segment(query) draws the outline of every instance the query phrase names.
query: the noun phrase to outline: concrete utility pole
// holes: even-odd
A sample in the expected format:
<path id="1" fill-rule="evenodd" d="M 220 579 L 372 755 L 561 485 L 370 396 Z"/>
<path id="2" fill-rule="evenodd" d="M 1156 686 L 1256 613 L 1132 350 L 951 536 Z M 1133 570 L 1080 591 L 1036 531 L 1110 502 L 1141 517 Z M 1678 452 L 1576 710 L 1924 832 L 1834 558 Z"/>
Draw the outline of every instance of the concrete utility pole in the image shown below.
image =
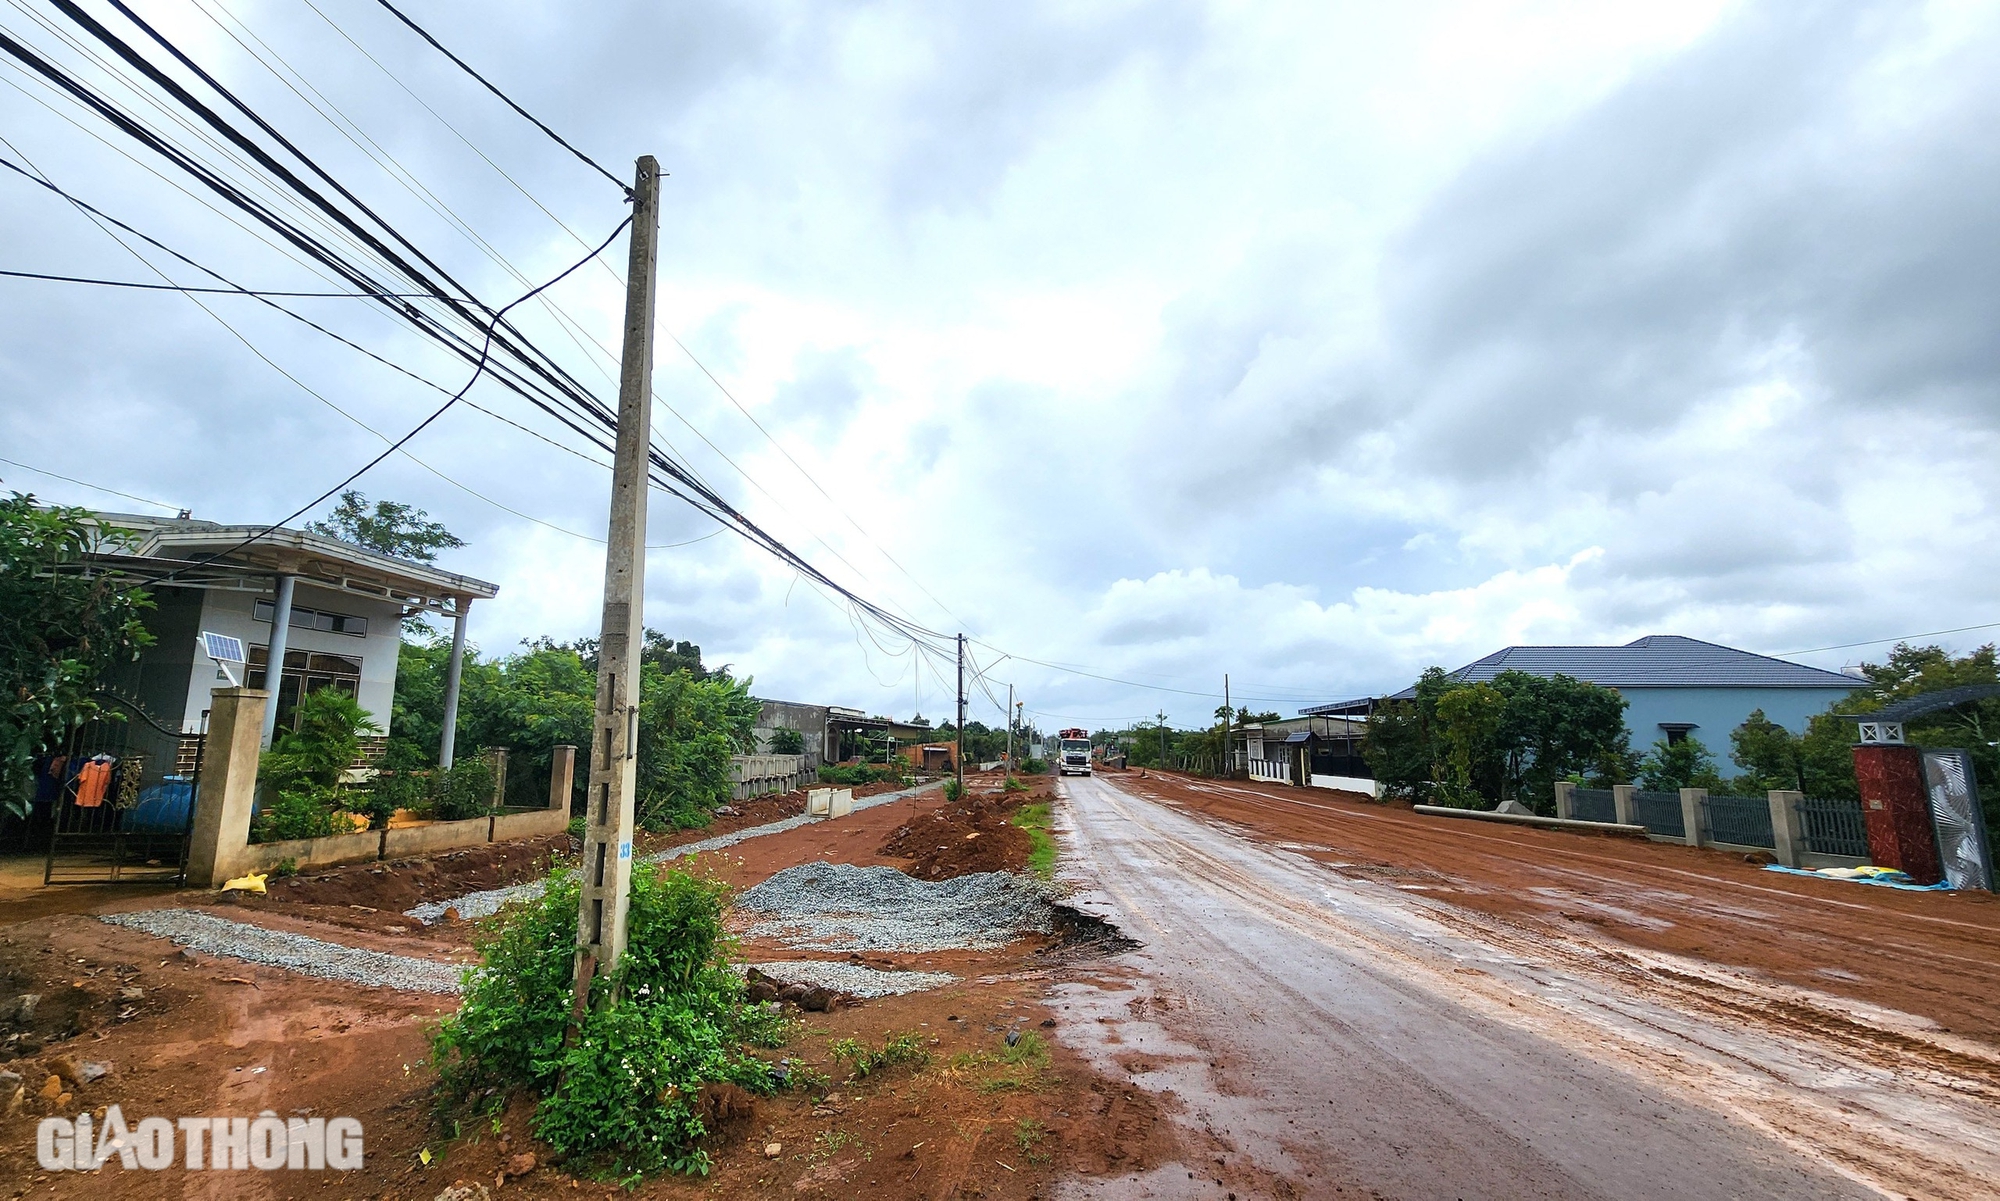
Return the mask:
<path id="1" fill-rule="evenodd" d="M 955 777 L 961 791 L 963 782 L 963 756 L 966 713 L 965 680 L 965 637 L 962 633 L 957 636 L 958 651 L 957 674 L 957 722 L 956 726 L 957 752 L 954 757 L 955 763 Z"/>
<path id="2" fill-rule="evenodd" d="M 1230 700 L 1230 690 L 1229 675 L 1225 672 L 1225 705 L 1222 776 L 1227 779 L 1231 773 L 1231 757 L 1232 753 L 1234 716 L 1235 712 Z"/>
<path id="3" fill-rule="evenodd" d="M 1166 716 L 1163 711 L 1159 711 L 1158 717 L 1160 740 L 1160 768 L 1163 770 L 1167 769 L 1167 747 Z"/>
<path id="4" fill-rule="evenodd" d="M 644 557 L 648 487 L 660 170 L 654 157 L 644 156 L 637 161 L 606 566 L 597 687 L 584 838 L 573 1016 L 580 1017 L 588 1002 L 593 978 L 613 972 L 626 946 L 634 812 L 643 619 Z"/>
<path id="5" fill-rule="evenodd" d="M 1014 719 L 1015 715 L 1014 686 L 1009 684 L 1009 702 L 1005 717 L 1008 724 L 1006 767 L 1006 778 L 1010 780 L 1014 777 Z"/>

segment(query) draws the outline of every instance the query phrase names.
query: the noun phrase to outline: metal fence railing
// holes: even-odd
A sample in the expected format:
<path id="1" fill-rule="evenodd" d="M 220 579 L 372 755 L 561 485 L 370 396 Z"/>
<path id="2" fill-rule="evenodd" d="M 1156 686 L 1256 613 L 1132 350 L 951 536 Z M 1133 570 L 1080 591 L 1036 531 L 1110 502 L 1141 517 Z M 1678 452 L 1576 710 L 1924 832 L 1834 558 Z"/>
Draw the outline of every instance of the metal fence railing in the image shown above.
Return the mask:
<path id="1" fill-rule="evenodd" d="M 1653 834 L 1676 839 L 1685 839 L 1686 833 L 1679 793 L 1675 791 L 1659 791 L 1635 790 L 1633 795 L 1636 820 Z"/>
<path id="2" fill-rule="evenodd" d="M 1776 842 L 1772 826 L 1769 801 L 1765 798 L 1709 795 L 1703 802 L 1702 815 L 1706 829 L 1704 841 L 1775 849 Z"/>
<path id="3" fill-rule="evenodd" d="M 1604 823 L 1608 824 L 1616 822 L 1616 808 L 1611 789 L 1590 789 L 1578 787 L 1571 791 L 1572 814 L 1576 820 Z"/>
<path id="4" fill-rule="evenodd" d="M 1814 853 L 1867 859 L 1870 855 L 1861 803 L 1855 800 L 1811 798 L 1801 799 L 1797 806 L 1807 850 Z"/>

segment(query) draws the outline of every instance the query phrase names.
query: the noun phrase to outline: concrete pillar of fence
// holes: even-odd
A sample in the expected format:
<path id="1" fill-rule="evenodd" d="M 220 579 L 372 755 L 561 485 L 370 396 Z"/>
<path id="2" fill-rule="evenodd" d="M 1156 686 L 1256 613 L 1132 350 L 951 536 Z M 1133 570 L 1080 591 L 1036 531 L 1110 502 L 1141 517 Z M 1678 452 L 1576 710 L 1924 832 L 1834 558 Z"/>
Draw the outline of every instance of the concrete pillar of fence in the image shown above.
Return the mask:
<path id="1" fill-rule="evenodd" d="M 1614 785 L 1612 789 L 1615 821 L 1619 824 L 1630 825 L 1639 824 L 1637 815 L 1635 798 L 1636 786 L 1627 784 Z"/>
<path id="2" fill-rule="evenodd" d="M 1767 792 L 1774 846 L 1773 854 L 1778 863 L 1787 867 L 1797 868 L 1802 866 L 1802 852 L 1806 849 L 1803 826 L 1798 807 L 1803 798 L 1802 791 L 1772 790 Z"/>
<path id="3" fill-rule="evenodd" d="M 1571 781 L 1559 780 L 1553 783 L 1556 816 L 1563 820 L 1574 820 L 1574 811 L 1573 798 L 1575 786 Z"/>
<path id="4" fill-rule="evenodd" d="M 247 848 L 252 806 L 254 802 L 265 714 L 271 693 L 244 688 L 225 688 L 212 691 L 210 717 L 191 826 L 187 868 L 189 884 L 215 888 L 227 879 Z"/>
<path id="5" fill-rule="evenodd" d="M 505 803 L 506 776 L 509 753 L 508 748 L 490 747 L 483 750 L 493 777 L 491 803 L 494 808 L 502 807 Z"/>
<path id="6" fill-rule="evenodd" d="M 1679 792 L 1686 845 L 1696 847 L 1703 845 L 1702 822 L 1704 803 L 1708 794 L 1706 789 L 1694 788 L 1681 788 Z"/>
<path id="7" fill-rule="evenodd" d="M 558 744 L 552 748 L 551 778 L 548 805 L 550 809 L 568 809 L 572 802 L 576 747 L 568 744 Z"/>

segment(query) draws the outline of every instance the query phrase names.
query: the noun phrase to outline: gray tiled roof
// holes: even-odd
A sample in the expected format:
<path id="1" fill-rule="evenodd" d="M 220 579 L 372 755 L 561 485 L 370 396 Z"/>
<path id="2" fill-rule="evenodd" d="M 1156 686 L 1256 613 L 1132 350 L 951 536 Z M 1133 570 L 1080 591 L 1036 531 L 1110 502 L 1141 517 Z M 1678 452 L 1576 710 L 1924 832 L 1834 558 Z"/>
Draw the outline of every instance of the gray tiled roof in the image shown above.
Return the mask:
<path id="1" fill-rule="evenodd" d="M 1730 687 L 1855 689 L 1868 687 L 1866 680 L 1676 635 L 1651 635 L 1622 646 L 1518 646 L 1503 649 L 1451 673 L 1454 679 L 1470 682 L 1489 681 L 1503 671 L 1516 670 L 1543 676 L 1562 674 L 1606 687 Z M 1414 696 L 1414 688 L 1395 694 L 1399 699 Z"/>

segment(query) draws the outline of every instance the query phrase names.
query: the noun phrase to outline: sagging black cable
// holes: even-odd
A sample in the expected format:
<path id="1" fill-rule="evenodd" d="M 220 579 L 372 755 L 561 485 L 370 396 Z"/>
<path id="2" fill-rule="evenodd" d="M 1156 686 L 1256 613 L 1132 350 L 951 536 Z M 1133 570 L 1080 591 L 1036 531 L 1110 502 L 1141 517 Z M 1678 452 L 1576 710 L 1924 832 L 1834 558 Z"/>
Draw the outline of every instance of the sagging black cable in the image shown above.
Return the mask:
<path id="1" fill-rule="evenodd" d="M 619 187 L 629 199 L 632 194 L 630 186 L 595 161 L 517 103 L 387 0 L 377 0 L 384 8 L 504 103 L 550 138 Z"/>
<path id="2" fill-rule="evenodd" d="M 631 223 L 633 219 L 629 214 L 601 245 L 557 275 L 520 296 L 501 309 L 488 324 L 489 336 L 471 375 L 461 389 L 409 431 L 340 482 L 285 517 L 232 547 L 160 577 L 154 583 L 163 583 L 196 566 L 227 557 L 269 535 L 345 488 L 406 444 L 456 404 L 473 386 L 484 373 L 488 354 L 491 348 L 490 332 L 505 312 L 532 298 L 582 267 L 618 237 Z"/>
<path id="3" fill-rule="evenodd" d="M 257 298 L 271 297 L 290 298 L 335 298 L 373 300 L 377 297 L 365 293 L 349 292 L 285 291 L 231 287 L 201 287 L 175 284 L 93 278 L 0 269 L 0 276 L 52 282 L 60 282 L 130 289 L 205 294 L 239 295 Z"/>
<path id="4" fill-rule="evenodd" d="M 117 0 L 112 3 L 154 40 L 362 212 L 467 299 L 464 303 L 407 261 L 228 122 L 69 0 L 55 0 L 57 8 L 138 70 L 351 234 L 406 278 L 431 290 L 427 298 L 444 304 L 469 325 L 479 327 L 480 319 L 466 308 L 467 302 L 491 314 L 466 288 L 180 50 Z M 100 97 L 84 97 L 85 86 L 72 80 L 63 86 L 131 133 L 317 259 L 343 275 L 352 275 L 351 266 L 302 230 L 296 228 L 180 150 L 146 130 Z M 486 336 L 581 408 L 603 408 L 580 383 L 504 319 L 498 325 L 513 337 L 498 337 L 490 327 Z M 435 340 L 456 342 L 455 351 L 468 362 L 474 357 L 470 340 L 440 325 L 429 315 L 407 303 L 390 307 Z M 49 63 L 36 68 L 54 79 Z M 387 298 L 396 294 L 378 286 Z"/>

